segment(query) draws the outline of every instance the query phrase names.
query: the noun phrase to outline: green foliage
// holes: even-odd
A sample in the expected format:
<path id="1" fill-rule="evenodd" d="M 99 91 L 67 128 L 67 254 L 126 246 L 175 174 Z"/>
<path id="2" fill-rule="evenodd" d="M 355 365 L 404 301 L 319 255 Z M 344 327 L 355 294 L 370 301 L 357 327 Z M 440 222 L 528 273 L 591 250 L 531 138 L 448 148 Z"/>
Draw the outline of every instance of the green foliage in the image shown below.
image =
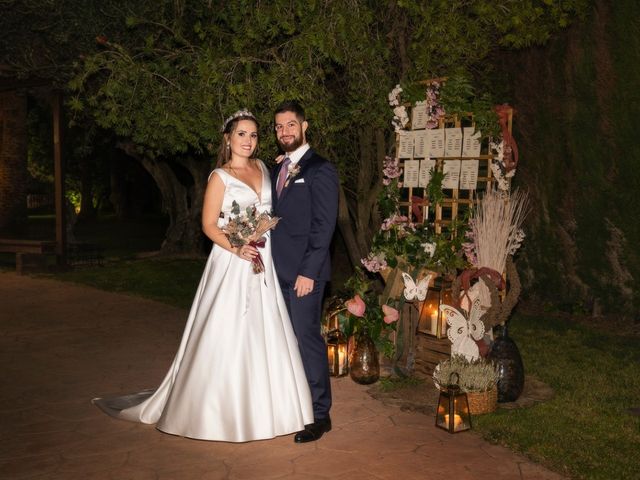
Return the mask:
<path id="1" fill-rule="evenodd" d="M 462 242 L 468 221 L 455 222 L 441 233 L 437 235 L 433 226 L 426 223 L 414 223 L 400 213 L 400 196 L 398 180 L 399 171 L 395 160 L 387 157 L 384 166 L 385 185 L 381 191 L 378 202 L 380 212 L 385 218 L 380 228 L 373 236 L 370 252 L 365 265 L 367 269 L 373 272 L 377 271 L 385 265 L 394 268 L 401 264 L 421 268 L 425 267 L 441 273 L 453 273 L 466 265 L 461 252 Z M 426 190 L 427 196 L 432 203 L 441 201 L 444 197 L 442 189 L 443 173 L 432 170 L 430 181 Z"/>
<path id="2" fill-rule="evenodd" d="M 440 101 L 443 105 L 447 114 L 461 116 L 471 112 L 470 103 L 470 99 L 475 96 L 474 89 L 470 79 L 464 70 L 458 69 L 450 75 L 440 88 Z"/>
<path id="3" fill-rule="evenodd" d="M 543 2 L 514 2 L 482 0 L 471 2 L 463 0 L 418 2 L 409 0 L 398 1 L 398 8 L 403 10 L 409 23 L 409 50 L 415 66 L 414 78 L 421 79 L 445 75 L 461 66 L 465 67 L 476 64 L 498 46 L 509 48 L 521 48 L 546 42 L 554 31 L 567 25 L 576 14 L 585 11 L 590 4 L 588 0 L 547 0 Z"/>
<path id="4" fill-rule="evenodd" d="M 425 85 L 422 83 L 412 82 L 414 83 L 405 83 L 401 85 L 402 91 L 401 97 L 402 103 L 414 104 L 418 101 L 424 101 L 425 97 Z"/>
<path id="5" fill-rule="evenodd" d="M 394 179 L 390 184 L 381 190 L 378 199 L 378 209 L 383 218 L 388 218 L 397 212 L 397 207 L 400 200 L 400 190 L 398 186 L 398 180 Z"/>
<path id="6" fill-rule="evenodd" d="M 444 274 L 451 274 L 467 266 L 461 250 L 466 226 L 464 221 L 454 222 L 449 229 L 445 229 L 439 234 L 427 223 L 420 224 L 406 223 L 406 218 L 395 215 L 391 217 L 398 221 L 387 221 L 383 226 L 374 236 L 372 243 L 370 257 L 383 258 L 389 267 L 394 268 L 401 264 L 421 268 L 426 268 Z"/>
<path id="7" fill-rule="evenodd" d="M 481 96 L 477 96 L 470 77 L 464 70 L 458 69 L 451 75 L 447 79 L 440 88 L 440 101 L 447 115 L 455 115 L 461 118 L 467 117 L 469 113 L 473 113 L 473 118 L 475 122 L 475 128 L 480 131 L 483 137 L 496 136 L 500 130 L 497 113 L 494 110 L 495 103 L 488 92 L 484 92 Z"/>
<path id="8" fill-rule="evenodd" d="M 440 203 L 445 199 L 444 194 L 442 188 L 442 184 L 446 175 L 443 171 L 439 171 L 432 168 L 430 171 L 430 180 L 427 186 L 426 190 L 426 194 L 431 204 L 435 204 Z"/>
<path id="9" fill-rule="evenodd" d="M 293 0 L 214 2 L 161 0 L 134 2 L 125 6 L 114 0 L 91 2 L 52 0 L 2 0 L 7 12 L 0 22 L 0 64 L 13 65 L 20 73 L 43 72 L 45 63 L 60 84 L 68 81 L 68 106 L 78 127 L 93 123 L 112 133 L 148 160 L 182 163 L 194 176 L 201 176 L 220 137 L 219 128 L 224 118 L 240 107 L 249 107 L 267 128 L 262 128 L 261 151 L 268 160 L 277 150 L 269 128 L 274 107 L 284 99 L 298 99 L 305 105 L 310 122 L 309 137 L 313 146 L 339 165 L 350 216 L 357 227 L 358 244 L 366 245 L 378 226 L 374 206 L 361 207 L 362 199 L 377 186 L 378 177 L 361 175 L 375 167 L 391 141 L 387 93 L 398 81 L 408 85 L 427 78 L 446 76 L 460 66 L 481 76 L 489 55 L 498 48 L 517 48 L 542 43 L 585 7 L 586 0 L 547 0 L 540 2 L 442 0 L 425 2 L 388 0 L 315 1 Z M 28 25 L 40 35 L 34 35 L 22 26 Z M 200 199 L 191 199 L 196 212 Z M 195 159 L 201 169 L 186 161 Z"/>
<path id="10" fill-rule="evenodd" d="M 250 107 L 265 124 L 270 124 L 273 107 L 286 98 L 300 99 L 307 108 L 312 127 L 310 131 L 316 145 L 329 149 L 335 145 L 334 133 L 365 119 L 383 126 L 384 85 L 377 81 L 386 74 L 384 47 L 381 39 L 371 38 L 368 33 L 374 21 L 370 10 L 364 5 L 347 5 L 342 2 L 295 4 L 281 0 L 273 2 L 242 2 L 221 8 L 192 8 L 180 16 L 166 17 L 160 22 L 132 16 L 127 22 L 145 38 L 144 44 L 126 45 L 107 40 L 103 44 L 102 51 L 86 59 L 70 86 L 78 92 L 73 104 L 76 109 L 87 110 L 104 127 L 114 129 L 156 156 L 189 151 L 205 152 L 204 146 L 219 139 L 219 126 L 228 113 L 244 106 Z M 264 143 L 273 150 L 273 143 L 270 135 Z M 369 42 L 354 41 L 369 36 Z"/>
<path id="11" fill-rule="evenodd" d="M 471 6 L 464 2 L 317 2 L 278 0 L 271 2 L 242 1 L 216 8 L 196 2 L 185 2 L 183 9 L 175 9 L 173 2 L 164 0 L 152 14 L 143 7 L 126 13 L 127 35 L 123 44 L 107 35 L 99 41 L 102 51 L 86 57 L 70 86 L 79 94 L 69 103 L 75 111 L 88 110 L 97 122 L 157 154 L 169 154 L 193 148 L 200 152 L 206 143 L 217 140 L 218 124 L 229 112 L 243 106 L 251 107 L 267 123 L 274 105 L 287 98 L 298 98 L 308 107 L 315 142 L 327 150 L 339 148 L 349 156 L 359 153 L 348 145 L 359 125 L 367 124 L 382 128 L 386 123 L 385 99 L 387 91 L 400 77 L 393 62 L 397 55 L 394 44 L 386 39 L 396 34 L 396 23 L 385 21 L 394 14 L 408 23 L 407 37 L 398 40 L 409 45 L 409 68 L 407 74 L 416 78 L 446 74 L 454 66 L 475 64 L 498 44 L 522 46 L 545 41 L 553 30 L 564 24 L 581 6 L 581 2 L 548 2 L 532 10 L 532 6 L 507 2 L 502 8 L 489 1 L 475 2 Z"/>
<path id="12" fill-rule="evenodd" d="M 73 190 L 69 190 L 68 188 L 65 192 L 65 196 L 68 202 L 77 210 L 75 211 L 79 210 L 81 201 L 81 197 L 80 192 Z"/>

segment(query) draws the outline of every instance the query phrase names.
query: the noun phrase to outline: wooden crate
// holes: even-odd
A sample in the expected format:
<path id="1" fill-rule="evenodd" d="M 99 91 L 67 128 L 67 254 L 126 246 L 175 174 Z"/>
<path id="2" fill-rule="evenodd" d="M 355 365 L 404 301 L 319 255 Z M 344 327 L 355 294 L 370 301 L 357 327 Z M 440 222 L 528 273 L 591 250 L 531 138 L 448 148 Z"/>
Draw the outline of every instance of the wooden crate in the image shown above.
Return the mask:
<path id="1" fill-rule="evenodd" d="M 395 344 L 401 354 L 397 364 L 409 373 L 419 378 L 431 378 L 433 370 L 439 362 L 450 357 L 451 353 L 451 342 L 447 337 L 439 339 L 433 336 L 417 332 L 419 312 L 416 303 L 406 302 L 403 309 L 398 330 L 392 337 Z"/>
<path id="2" fill-rule="evenodd" d="M 450 357 L 451 353 L 451 341 L 447 338 L 439 339 L 432 336 L 421 334 L 417 334 L 415 338 L 415 354 L 414 375 L 419 378 L 431 378 L 434 369 L 439 362 Z"/>

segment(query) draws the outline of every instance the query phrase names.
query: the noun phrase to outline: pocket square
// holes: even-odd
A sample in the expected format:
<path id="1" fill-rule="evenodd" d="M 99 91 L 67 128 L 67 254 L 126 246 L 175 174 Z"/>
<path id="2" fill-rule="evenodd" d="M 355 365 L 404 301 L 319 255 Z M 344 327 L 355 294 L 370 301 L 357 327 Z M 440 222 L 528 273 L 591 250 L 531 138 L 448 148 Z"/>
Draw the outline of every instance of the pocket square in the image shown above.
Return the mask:
<path id="1" fill-rule="evenodd" d="M 296 180 L 295 179 L 294 183 L 305 183 L 304 178 L 301 178 Z"/>

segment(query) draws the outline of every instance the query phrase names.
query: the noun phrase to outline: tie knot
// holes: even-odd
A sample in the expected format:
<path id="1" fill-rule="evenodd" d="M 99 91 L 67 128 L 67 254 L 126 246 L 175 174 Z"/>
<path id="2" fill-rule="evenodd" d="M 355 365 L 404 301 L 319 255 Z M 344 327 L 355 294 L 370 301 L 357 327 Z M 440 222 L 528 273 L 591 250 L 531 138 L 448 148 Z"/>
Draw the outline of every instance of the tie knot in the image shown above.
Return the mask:
<path id="1" fill-rule="evenodd" d="M 291 158 L 289 156 L 285 156 L 283 163 L 283 168 L 287 168 L 290 164 L 291 162 Z"/>

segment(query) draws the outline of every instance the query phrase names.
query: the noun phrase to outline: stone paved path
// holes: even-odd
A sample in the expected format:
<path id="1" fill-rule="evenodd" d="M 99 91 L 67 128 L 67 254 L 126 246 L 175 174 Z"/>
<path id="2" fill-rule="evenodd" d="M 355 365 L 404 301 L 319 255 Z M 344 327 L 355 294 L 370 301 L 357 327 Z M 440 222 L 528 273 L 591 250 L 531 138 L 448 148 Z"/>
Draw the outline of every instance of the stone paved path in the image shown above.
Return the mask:
<path id="1" fill-rule="evenodd" d="M 129 392 L 157 385 L 173 357 L 186 317 L 186 311 L 147 300 L 54 281 L 0 273 L 0 457 L 0 479 L 157 480 L 180 479 L 347 479 L 352 480 L 385 479 L 561 479 L 557 475 L 504 448 L 487 443 L 471 431 L 453 436 L 434 427 L 432 417 L 404 411 L 371 398 L 363 387 L 346 378 L 334 379 L 333 431 L 314 444 L 295 445 L 291 435 L 273 440 L 236 444 L 190 440 L 161 433 L 150 426 L 114 420 L 101 413 L 89 400 L 96 395 Z"/>

